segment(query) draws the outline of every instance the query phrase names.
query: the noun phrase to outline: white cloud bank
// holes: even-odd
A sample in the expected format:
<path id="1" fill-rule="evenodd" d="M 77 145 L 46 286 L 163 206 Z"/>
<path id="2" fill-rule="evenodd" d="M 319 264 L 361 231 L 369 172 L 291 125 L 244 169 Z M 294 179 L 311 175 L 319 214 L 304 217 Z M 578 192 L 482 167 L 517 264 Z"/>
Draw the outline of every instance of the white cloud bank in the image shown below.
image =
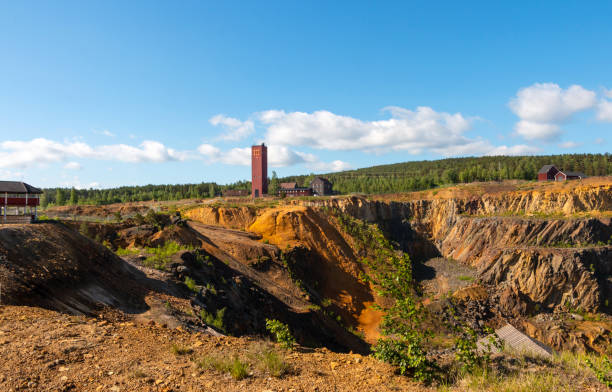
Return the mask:
<path id="1" fill-rule="evenodd" d="M 28 141 L 10 141 L 0 142 L 0 169 L 33 167 L 42 164 L 66 162 L 63 167 L 70 170 L 81 170 L 81 164 L 71 159 L 85 159 L 106 160 L 131 163 L 139 163 L 154 162 L 159 163 L 175 161 L 204 160 L 212 163 L 217 162 L 233 165 L 249 166 L 251 162 L 251 147 L 241 148 L 234 148 L 227 151 L 221 151 L 218 147 L 208 144 L 201 144 L 196 151 L 178 151 L 168 147 L 157 141 L 146 141 L 137 146 L 132 146 L 124 144 L 106 145 L 93 147 L 83 142 L 56 142 L 42 137 Z M 290 149 L 285 146 L 269 146 L 269 165 L 273 167 L 284 167 L 299 164 L 304 164 L 313 170 L 344 170 L 351 167 L 348 163 L 338 160 L 331 162 L 323 162 L 315 155 Z"/>
<path id="2" fill-rule="evenodd" d="M 516 97 L 510 101 L 509 107 L 520 119 L 515 128 L 516 133 L 528 140 L 540 140 L 551 141 L 557 139 L 562 133 L 559 125 L 568 120 L 576 113 L 592 108 L 597 104 L 596 93 L 575 84 L 564 90 L 559 85 L 552 83 L 537 83 L 528 87 L 522 88 L 518 91 Z"/>
<path id="3" fill-rule="evenodd" d="M 389 119 L 374 121 L 366 121 L 347 116 L 338 115 L 328 111 L 302 112 L 287 112 L 280 110 L 270 110 L 259 113 L 256 118 L 267 128 L 265 139 L 272 145 L 287 146 L 305 146 L 317 149 L 372 152 L 381 153 L 392 151 L 405 151 L 411 154 L 420 154 L 424 152 L 432 152 L 446 156 L 504 154 L 521 154 L 537 152 L 536 148 L 524 145 L 512 146 L 493 146 L 489 141 L 479 138 L 469 138 L 464 134 L 471 129 L 474 118 L 466 117 L 460 113 L 453 114 L 436 111 L 429 107 L 418 107 L 415 111 L 399 107 L 392 106 L 382 109 L 391 115 Z"/>
<path id="4" fill-rule="evenodd" d="M 123 144 L 107 145 L 94 147 L 82 142 L 57 142 L 43 138 L 37 138 L 29 141 L 8 141 L 0 142 L 0 168 L 22 168 L 34 166 L 39 164 L 63 162 L 69 159 L 80 158 L 102 160 L 112 160 L 131 163 L 181 161 L 189 158 L 189 152 L 180 152 L 165 146 L 161 143 L 154 141 L 145 141 L 138 146 L 132 146 Z M 65 166 L 69 169 L 75 169 L 74 161 Z"/>
<path id="5" fill-rule="evenodd" d="M 245 121 L 219 114 L 212 117 L 209 121 L 213 126 L 221 126 L 227 131 L 218 138 L 223 140 L 234 141 L 242 140 L 252 134 L 255 130 L 253 121 L 249 120 Z"/>

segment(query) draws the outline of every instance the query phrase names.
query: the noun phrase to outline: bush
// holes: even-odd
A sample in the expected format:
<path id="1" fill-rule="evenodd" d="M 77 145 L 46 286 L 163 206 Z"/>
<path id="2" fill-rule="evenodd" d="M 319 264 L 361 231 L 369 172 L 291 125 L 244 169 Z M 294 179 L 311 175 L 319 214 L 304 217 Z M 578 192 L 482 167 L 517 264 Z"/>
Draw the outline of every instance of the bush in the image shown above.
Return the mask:
<path id="1" fill-rule="evenodd" d="M 224 306 L 224 308 L 217 310 L 215 314 L 210 313 L 203 309 L 200 312 L 200 317 L 203 322 L 207 325 L 212 326 L 221 331 L 225 333 L 224 316 L 226 309 Z"/>
<path id="2" fill-rule="evenodd" d="M 296 343 L 296 342 L 290 331 L 288 325 L 283 323 L 278 320 L 272 319 L 266 319 L 266 329 L 275 336 L 276 340 L 283 348 L 292 350 Z"/>
<path id="3" fill-rule="evenodd" d="M 194 279 L 188 276 L 185 279 L 185 284 L 189 290 L 196 293 L 200 291 L 199 290 L 196 283 Z"/>

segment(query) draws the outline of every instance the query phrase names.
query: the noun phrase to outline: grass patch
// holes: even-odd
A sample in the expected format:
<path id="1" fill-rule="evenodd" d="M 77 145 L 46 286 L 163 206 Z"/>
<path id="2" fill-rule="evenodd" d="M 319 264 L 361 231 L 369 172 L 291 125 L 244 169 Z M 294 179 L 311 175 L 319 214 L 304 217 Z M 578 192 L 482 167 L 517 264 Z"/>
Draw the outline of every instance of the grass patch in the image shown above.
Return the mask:
<path id="1" fill-rule="evenodd" d="M 193 353 L 192 349 L 188 347 L 179 345 L 175 343 L 173 343 L 171 347 L 171 352 L 176 355 L 187 355 Z"/>
<path id="2" fill-rule="evenodd" d="M 459 277 L 458 275 L 458 280 L 463 281 L 473 281 L 474 279 L 474 277 L 473 276 L 465 275 L 460 275 Z"/>
<path id="3" fill-rule="evenodd" d="M 142 262 L 145 266 L 161 270 L 164 270 L 169 263 L 172 256 L 176 253 L 183 250 L 190 251 L 194 251 L 196 247 L 181 245 L 174 241 L 170 241 L 165 243 L 163 246 L 155 247 L 147 247 L 140 249 L 135 248 L 131 249 L 119 248 L 115 253 L 120 256 L 124 256 L 142 253 L 151 254 Z"/>
<path id="4" fill-rule="evenodd" d="M 205 370 L 215 370 L 224 373 L 228 373 L 236 380 L 241 380 L 249 376 L 249 364 L 240 360 L 237 356 L 230 357 L 208 355 L 203 357 L 198 361 L 196 363 L 199 367 Z"/>
<path id="5" fill-rule="evenodd" d="M 274 350 L 274 348 L 269 342 L 256 342 L 251 344 L 248 350 L 248 357 L 255 365 L 255 366 L 260 372 L 268 374 L 274 377 L 281 377 L 290 371 L 290 365 L 285 360 L 284 356 L 280 353 Z"/>

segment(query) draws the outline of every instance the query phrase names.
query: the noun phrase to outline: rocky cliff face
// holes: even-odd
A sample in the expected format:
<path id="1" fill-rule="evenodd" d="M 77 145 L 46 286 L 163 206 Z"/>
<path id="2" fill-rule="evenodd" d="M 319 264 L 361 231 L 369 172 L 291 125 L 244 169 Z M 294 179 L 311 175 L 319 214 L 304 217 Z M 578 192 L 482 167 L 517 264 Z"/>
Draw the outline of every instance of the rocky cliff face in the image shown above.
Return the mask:
<path id="1" fill-rule="evenodd" d="M 581 309 L 588 311 L 610 311 L 608 300 L 612 293 L 612 247 L 607 244 L 611 237 L 612 188 L 608 185 L 572 186 L 559 193 L 540 189 L 455 197 L 443 197 L 401 201 L 368 199 L 360 197 L 335 198 L 312 201 L 292 200 L 287 204 L 270 209 L 207 207 L 190 210 L 185 215 L 200 222 L 251 231 L 283 250 L 292 247 L 302 256 L 294 266 L 299 278 L 322 297 L 331 299 L 335 308 L 348 323 L 364 331 L 368 340 L 375 340 L 380 314 L 371 313 L 369 305 L 377 300 L 372 289 L 360 281 L 361 264 L 349 238 L 325 213 L 325 208 L 334 208 L 361 220 L 376 224 L 416 261 L 442 256 L 473 268 L 477 280 L 489 294 L 488 300 L 499 316 L 510 318 L 523 318 L 543 311 L 551 312 Z"/>
<path id="2" fill-rule="evenodd" d="M 309 205 L 336 208 L 357 218 L 378 224 L 416 260 L 440 255 L 476 267 L 483 283 L 500 287 L 508 286 L 535 306 L 552 310 L 567 306 L 594 311 L 606 306 L 606 299 L 611 298 L 612 288 L 610 274 L 612 267 L 612 247 L 606 245 L 612 234 L 611 218 L 575 218 L 571 215 L 592 214 L 605 216 L 612 208 L 612 190 L 610 186 L 598 186 L 589 188 L 575 187 L 564 193 L 538 191 L 509 193 L 504 195 L 486 195 L 464 199 L 437 199 L 394 202 L 369 200 L 357 197 L 319 201 Z"/>

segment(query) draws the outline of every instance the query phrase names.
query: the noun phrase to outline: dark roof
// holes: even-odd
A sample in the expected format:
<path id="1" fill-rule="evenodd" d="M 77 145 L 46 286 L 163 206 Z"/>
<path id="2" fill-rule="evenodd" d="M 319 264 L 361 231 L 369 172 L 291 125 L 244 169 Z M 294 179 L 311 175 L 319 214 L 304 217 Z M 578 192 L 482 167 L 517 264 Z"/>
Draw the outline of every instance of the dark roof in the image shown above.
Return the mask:
<path id="1" fill-rule="evenodd" d="M 555 165 L 545 165 L 539 170 L 538 174 L 541 174 L 548 173 L 551 168 L 556 168 Z"/>
<path id="2" fill-rule="evenodd" d="M 25 193 L 34 194 L 41 194 L 44 192 L 40 189 L 32 186 L 23 182 L 13 181 L 0 181 L 0 193 L 27 194 Z"/>
<path id="3" fill-rule="evenodd" d="M 562 171 L 562 173 L 569 177 L 578 177 L 585 178 L 587 177 L 584 173 L 580 172 L 576 172 Z"/>

